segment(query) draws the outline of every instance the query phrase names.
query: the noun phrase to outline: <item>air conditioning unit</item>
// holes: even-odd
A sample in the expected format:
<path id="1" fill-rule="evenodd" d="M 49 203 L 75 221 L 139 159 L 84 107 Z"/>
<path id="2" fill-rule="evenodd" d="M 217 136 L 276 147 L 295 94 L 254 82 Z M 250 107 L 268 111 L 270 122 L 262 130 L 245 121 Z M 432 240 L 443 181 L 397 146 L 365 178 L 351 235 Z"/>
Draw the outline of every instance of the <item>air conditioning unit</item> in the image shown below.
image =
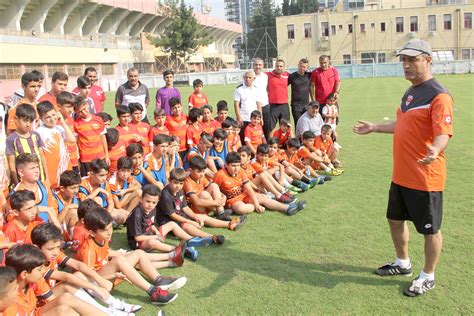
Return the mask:
<path id="1" fill-rule="evenodd" d="M 430 31 L 429 30 L 428 35 L 432 37 L 436 35 L 436 31 Z"/>
<path id="2" fill-rule="evenodd" d="M 416 32 L 409 32 L 408 35 L 409 38 L 414 38 L 416 36 Z"/>
<path id="3" fill-rule="evenodd" d="M 292 44 L 294 43 L 294 39 L 288 39 L 288 41 L 291 45 Z"/>
<path id="4" fill-rule="evenodd" d="M 321 39 L 321 41 L 329 41 L 329 37 L 327 36 L 322 36 Z"/>

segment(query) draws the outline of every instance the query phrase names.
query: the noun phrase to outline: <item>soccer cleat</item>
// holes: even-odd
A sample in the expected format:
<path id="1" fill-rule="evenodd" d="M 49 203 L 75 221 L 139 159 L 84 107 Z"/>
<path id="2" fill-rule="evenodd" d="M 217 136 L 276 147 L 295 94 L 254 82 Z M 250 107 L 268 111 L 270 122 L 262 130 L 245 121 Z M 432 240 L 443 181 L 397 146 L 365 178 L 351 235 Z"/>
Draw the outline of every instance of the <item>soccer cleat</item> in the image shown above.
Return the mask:
<path id="1" fill-rule="evenodd" d="M 285 188 L 288 190 L 292 191 L 293 193 L 293 195 L 298 195 L 296 194 L 300 193 L 304 191 L 292 185 L 289 185 Z"/>
<path id="2" fill-rule="evenodd" d="M 162 289 L 167 291 L 171 290 L 175 290 L 180 288 L 184 286 L 187 282 L 187 278 L 185 277 L 174 278 L 174 277 L 159 276 L 156 280 L 155 279 L 154 285 Z"/>
<path id="3" fill-rule="evenodd" d="M 170 260 L 175 263 L 175 267 L 180 267 L 183 265 L 184 261 L 184 256 L 187 245 L 186 241 L 182 240 L 180 243 L 175 249 L 175 256 Z"/>
<path id="4" fill-rule="evenodd" d="M 219 213 L 216 215 L 216 219 L 222 220 L 225 221 L 230 221 L 232 219 L 230 215 L 232 212 L 231 210 L 228 214 L 227 210 L 222 211 L 224 212 Z"/>
<path id="5" fill-rule="evenodd" d="M 247 218 L 246 215 L 242 215 L 242 216 L 234 218 L 231 220 L 228 227 L 229 227 L 229 229 L 234 231 L 239 229 L 245 222 Z"/>
<path id="6" fill-rule="evenodd" d="M 224 244 L 225 240 L 225 237 L 222 235 L 213 235 L 212 238 L 213 243 L 217 245 L 221 245 Z"/>
<path id="7" fill-rule="evenodd" d="M 213 241 L 211 237 L 202 238 L 200 237 L 193 237 L 193 238 L 187 241 L 187 246 L 190 247 L 198 247 L 207 246 L 213 243 Z"/>
<path id="8" fill-rule="evenodd" d="M 170 303 L 175 300 L 178 296 L 178 294 L 176 293 L 169 293 L 168 291 L 164 290 L 159 287 L 157 287 L 155 291 L 150 295 L 150 299 L 152 304 L 163 305 Z"/>
<path id="9" fill-rule="evenodd" d="M 294 201 L 295 198 L 293 197 L 291 197 L 285 193 L 284 193 L 280 195 L 281 196 L 277 198 L 276 201 L 281 202 L 279 203 L 289 204 Z"/>
<path id="10" fill-rule="evenodd" d="M 332 180 L 332 176 L 326 175 L 327 176 L 323 176 L 323 178 L 325 182 L 330 181 Z"/>
<path id="11" fill-rule="evenodd" d="M 390 263 L 383 266 L 382 266 L 375 270 L 375 274 L 379 275 L 380 276 L 389 276 L 400 275 L 410 277 L 412 276 L 412 270 L 411 265 L 407 268 L 402 268 L 394 263 Z"/>
<path id="12" fill-rule="evenodd" d="M 315 180 L 315 181 L 317 185 L 321 185 L 325 183 L 325 177 L 323 176 L 318 176 L 314 178 L 311 179 Z"/>
<path id="13" fill-rule="evenodd" d="M 193 261 L 196 261 L 198 257 L 199 253 L 198 252 L 194 247 L 188 247 L 190 246 L 186 247 L 184 256 L 188 258 Z"/>
<path id="14" fill-rule="evenodd" d="M 309 190 L 309 185 L 304 183 L 304 182 L 297 180 L 293 180 L 291 184 L 292 185 L 293 185 L 300 189 L 304 192 L 308 190 Z"/>
<path id="15" fill-rule="evenodd" d="M 435 280 L 420 279 L 419 275 L 417 278 L 413 280 L 411 284 L 408 288 L 404 290 L 404 295 L 410 297 L 416 297 L 421 295 L 425 293 L 430 290 L 435 288 Z"/>
<path id="16" fill-rule="evenodd" d="M 108 306 L 109 308 L 121 311 L 127 313 L 127 315 L 130 315 L 130 313 L 134 313 L 138 311 L 142 308 L 142 306 L 133 304 L 129 304 L 121 300 L 115 298 L 111 301 L 113 302 Z"/>
<path id="17" fill-rule="evenodd" d="M 282 194 L 287 196 L 291 199 L 290 203 L 294 202 L 295 200 L 296 202 L 296 199 L 293 195 L 288 192 L 285 192 Z"/>

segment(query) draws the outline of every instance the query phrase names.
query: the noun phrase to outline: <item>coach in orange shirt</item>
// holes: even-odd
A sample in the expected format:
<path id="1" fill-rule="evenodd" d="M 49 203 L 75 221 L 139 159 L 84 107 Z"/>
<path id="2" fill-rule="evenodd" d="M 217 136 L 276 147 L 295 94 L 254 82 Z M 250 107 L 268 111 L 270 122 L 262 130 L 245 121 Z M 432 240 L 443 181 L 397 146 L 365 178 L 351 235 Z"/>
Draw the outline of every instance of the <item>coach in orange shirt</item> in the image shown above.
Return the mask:
<path id="1" fill-rule="evenodd" d="M 408 296 L 413 297 L 421 295 L 435 287 L 434 271 L 440 256 L 442 245 L 441 227 L 443 193 L 446 177 L 446 169 L 444 152 L 452 135 L 453 100 L 449 93 L 431 74 L 432 51 L 429 43 L 418 39 L 414 39 L 407 42 L 398 52 L 402 62 L 405 78 L 412 84 L 405 93 L 396 113 L 396 121 L 383 124 L 375 124 L 361 121 L 353 129 L 355 133 L 363 135 L 373 132 L 394 134 L 393 141 L 393 173 L 388 202 L 387 216 L 397 257 L 395 262 L 379 267 L 374 273 L 383 276 L 400 275 L 411 276 L 412 268 L 408 253 L 409 232 L 405 220 L 413 221 L 417 232 L 424 235 L 425 263 L 419 275 L 403 293 Z"/>

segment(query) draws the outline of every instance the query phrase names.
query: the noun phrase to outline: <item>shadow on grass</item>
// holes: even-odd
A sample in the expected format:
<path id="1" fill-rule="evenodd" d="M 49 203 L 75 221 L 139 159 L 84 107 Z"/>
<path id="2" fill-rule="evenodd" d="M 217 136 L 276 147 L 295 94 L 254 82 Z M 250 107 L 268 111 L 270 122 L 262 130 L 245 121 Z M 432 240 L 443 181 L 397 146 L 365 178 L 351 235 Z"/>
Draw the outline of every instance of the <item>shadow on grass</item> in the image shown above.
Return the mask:
<path id="1" fill-rule="evenodd" d="M 397 285 L 403 288 L 408 285 L 408 280 L 404 281 L 399 279 L 378 277 L 373 274 L 374 269 L 372 268 L 336 263 L 320 263 L 304 262 L 271 256 L 252 253 L 226 248 L 228 249 L 219 249 L 222 264 L 216 264 L 217 258 L 212 259 L 213 265 L 211 261 L 203 260 L 195 262 L 204 266 L 211 271 L 219 274 L 217 277 L 207 288 L 199 290 L 198 297 L 208 297 L 216 293 L 221 287 L 225 286 L 241 272 L 245 272 L 271 278 L 279 282 L 289 283 L 294 282 L 315 287 L 331 289 L 340 284 L 350 283 L 373 286 L 393 286 Z"/>

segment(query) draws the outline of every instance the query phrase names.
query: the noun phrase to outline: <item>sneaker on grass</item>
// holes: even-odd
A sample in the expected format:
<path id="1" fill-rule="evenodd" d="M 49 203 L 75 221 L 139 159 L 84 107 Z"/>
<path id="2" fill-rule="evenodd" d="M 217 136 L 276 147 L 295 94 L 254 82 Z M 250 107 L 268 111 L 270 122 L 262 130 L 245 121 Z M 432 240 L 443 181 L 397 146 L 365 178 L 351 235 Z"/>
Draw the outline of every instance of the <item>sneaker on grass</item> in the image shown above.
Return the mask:
<path id="1" fill-rule="evenodd" d="M 382 266 L 375 270 L 375 274 L 379 275 L 380 276 L 389 276 L 400 275 L 410 277 L 412 276 L 412 270 L 411 265 L 407 268 L 402 268 L 394 263 L 390 263 L 383 266 Z"/>
<path id="2" fill-rule="evenodd" d="M 188 247 L 190 246 L 186 247 L 184 256 L 188 258 L 193 261 L 196 261 L 198 257 L 198 251 L 193 247 Z"/>
<path id="3" fill-rule="evenodd" d="M 159 287 L 156 287 L 156 290 L 150 295 L 150 299 L 152 304 L 163 305 L 170 303 L 175 300 L 178 296 L 178 294 L 176 293 L 169 293 L 168 291 L 164 290 Z"/>
<path id="4" fill-rule="evenodd" d="M 142 308 L 142 306 L 133 304 L 129 304 L 121 300 L 115 298 L 112 301 L 109 305 L 109 309 L 110 308 L 125 312 L 126 313 L 134 313 L 138 311 Z"/>
<path id="5" fill-rule="evenodd" d="M 154 285 L 162 289 L 167 291 L 170 290 L 175 290 L 180 288 L 184 286 L 187 282 L 187 278 L 185 277 L 181 277 L 177 278 L 166 276 L 160 276 L 155 280 Z"/>
<path id="6" fill-rule="evenodd" d="M 410 286 L 404 291 L 404 295 L 410 297 L 416 297 L 422 295 L 428 291 L 434 288 L 435 288 L 435 280 L 420 279 L 419 275 L 417 278 L 413 280 Z"/>

